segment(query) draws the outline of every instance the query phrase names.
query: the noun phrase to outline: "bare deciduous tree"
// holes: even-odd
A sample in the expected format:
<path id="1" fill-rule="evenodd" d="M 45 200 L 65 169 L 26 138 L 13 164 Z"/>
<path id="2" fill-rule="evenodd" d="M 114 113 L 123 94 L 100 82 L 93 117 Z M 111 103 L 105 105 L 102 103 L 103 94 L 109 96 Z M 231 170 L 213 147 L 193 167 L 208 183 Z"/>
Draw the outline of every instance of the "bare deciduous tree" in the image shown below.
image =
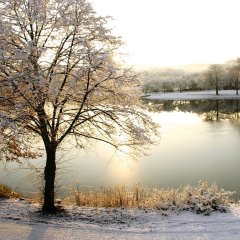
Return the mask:
<path id="1" fill-rule="evenodd" d="M 20 155 L 24 157 L 24 152 L 32 157 L 28 149 L 33 146 L 29 143 L 34 137 L 42 139 L 46 153 L 46 163 L 44 173 L 45 186 L 43 207 L 44 211 L 52 212 L 56 210 L 54 203 L 54 189 L 56 170 L 56 152 L 59 146 L 69 139 L 75 139 L 76 145 L 82 148 L 86 147 L 90 140 L 97 140 L 110 144 L 120 150 L 123 145 L 131 147 L 133 155 L 144 151 L 143 147 L 153 143 L 152 136 L 156 134 L 156 126 L 140 107 L 139 95 L 133 87 L 136 83 L 138 77 L 129 69 L 125 69 L 115 63 L 114 58 L 116 51 L 122 43 L 120 39 L 113 36 L 107 27 L 108 17 L 98 17 L 87 0 L 12 0 L 6 1 L 0 0 L 0 85 L 3 93 L 1 97 L 1 112 L 0 127 L 5 134 L 9 133 L 23 151 Z M 27 148 L 22 147 L 24 143 Z"/>
<path id="2" fill-rule="evenodd" d="M 221 76 L 223 72 L 222 66 L 219 64 L 214 64 L 210 65 L 207 71 L 205 77 L 206 75 L 207 81 L 208 79 L 215 88 L 216 94 L 217 95 L 219 95 L 220 82 Z"/>
<path id="3" fill-rule="evenodd" d="M 234 86 L 236 91 L 236 95 L 238 95 L 239 91 L 239 87 L 240 71 L 240 58 L 236 58 L 238 59 L 228 62 L 229 65 L 228 70 L 234 83 Z"/>

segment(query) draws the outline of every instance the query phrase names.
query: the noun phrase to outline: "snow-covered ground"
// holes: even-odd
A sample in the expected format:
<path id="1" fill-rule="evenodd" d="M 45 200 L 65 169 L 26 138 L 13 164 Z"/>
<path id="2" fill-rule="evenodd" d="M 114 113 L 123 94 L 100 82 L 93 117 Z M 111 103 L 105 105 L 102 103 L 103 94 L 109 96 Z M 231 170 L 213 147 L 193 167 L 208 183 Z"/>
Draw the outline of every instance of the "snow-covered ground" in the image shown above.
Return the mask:
<path id="1" fill-rule="evenodd" d="M 189 92 L 185 92 L 179 93 L 181 92 L 160 93 L 153 93 L 145 96 L 146 99 L 150 99 L 169 100 L 212 100 L 210 99 L 217 100 L 221 100 L 226 99 L 224 100 L 236 99 L 240 99 L 240 95 L 236 95 L 236 91 L 234 90 L 223 90 L 219 91 L 219 95 L 216 95 L 214 90 L 210 90 L 208 91 L 203 91 Z"/>
<path id="2" fill-rule="evenodd" d="M 39 212 L 39 205 L 30 203 L 24 200 L 12 199 L 0 200 L 0 240 L 10 240 L 25 239 L 29 240 L 48 239 L 54 240 L 55 239 L 79 239 L 83 240 L 88 239 L 115 239 L 119 240 L 124 239 L 148 240 L 162 239 L 160 240 L 176 239 L 193 240 L 226 239 L 240 239 L 240 205 L 231 205 L 226 213 L 213 213 L 209 216 L 199 215 L 189 212 L 163 214 L 160 210 L 126 209 L 86 208 L 71 206 L 66 207 L 67 212 L 56 215 L 49 215 Z"/>

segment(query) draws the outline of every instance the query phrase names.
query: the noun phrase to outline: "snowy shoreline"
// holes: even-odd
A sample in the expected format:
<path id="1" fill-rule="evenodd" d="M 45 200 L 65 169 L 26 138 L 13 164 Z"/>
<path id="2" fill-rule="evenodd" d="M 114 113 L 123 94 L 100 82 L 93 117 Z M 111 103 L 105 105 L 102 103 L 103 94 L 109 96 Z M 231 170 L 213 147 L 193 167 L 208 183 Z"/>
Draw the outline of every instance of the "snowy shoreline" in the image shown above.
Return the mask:
<path id="1" fill-rule="evenodd" d="M 56 215 L 43 214 L 38 211 L 40 207 L 38 204 L 32 204 L 25 200 L 13 199 L 0 200 L 0 239 L 4 240 L 19 239 L 37 240 L 38 239 L 133 239 L 139 240 L 146 239 L 152 240 L 157 239 L 207 239 L 240 239 L 240 205 L 231 205 L 226 213 L 213 212 L 210 216 L 205 216 L 201 214 L 195 214 L 187 211 L 180 213 L 170 213 L 164 216 L 159 210 L 111 208 L 93 208 L 70 206 L 66 207 L 67 213 Z"/>
<path id="2" fill-rule="evenodd" d="M 214 90 L 208 90 L 210 91 L 206 91 L 186 92 L 180 92 L 160 93 L 153 93 L 143 96 L 144 99 L 161 100 L 240 100 L 240 95 L 236 95 L 236 91 L 234 90 L 221 90 L 219 91 L 219 95 L 216 95 Z"/>

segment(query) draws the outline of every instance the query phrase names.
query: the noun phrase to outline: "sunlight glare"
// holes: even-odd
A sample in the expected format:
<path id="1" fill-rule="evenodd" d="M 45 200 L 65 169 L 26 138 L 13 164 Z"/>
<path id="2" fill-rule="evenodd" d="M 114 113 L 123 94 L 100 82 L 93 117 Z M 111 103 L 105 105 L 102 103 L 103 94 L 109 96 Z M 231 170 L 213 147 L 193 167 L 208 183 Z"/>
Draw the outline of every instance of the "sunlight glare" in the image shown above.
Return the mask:
<path id="1" fill-rule="evenodd" d="M 114 34 L 121 36 L 126 43 L 126 52 L 130 53 L 126 60 L 129 64 L 138 65 L 178 65 L 198 63 L 223 63 L 228 60 L 238 57 L 240 50 L 240 32 L 238 31 L 239 15 L 239 0 L 203 0 L 199 1 L 185 0 L 147 0 L 149 1 L 127 0 L 94 0 L 93 3 L 96 11 L 102 15 L 108 15 L 113 16 L 114 20 L 111 26 L 114 30 Z"/>
<path id="2" fill-rule="evenodd" d="M 155 121 L 161 125 L 162 124 L 196 124 L 202 122 L 202 119 L 197 114 L 180 112 L 176 111 L 172 111 L 174 112 L 165 112 L 155 113 L 151 113 L 151 115 Z"/>

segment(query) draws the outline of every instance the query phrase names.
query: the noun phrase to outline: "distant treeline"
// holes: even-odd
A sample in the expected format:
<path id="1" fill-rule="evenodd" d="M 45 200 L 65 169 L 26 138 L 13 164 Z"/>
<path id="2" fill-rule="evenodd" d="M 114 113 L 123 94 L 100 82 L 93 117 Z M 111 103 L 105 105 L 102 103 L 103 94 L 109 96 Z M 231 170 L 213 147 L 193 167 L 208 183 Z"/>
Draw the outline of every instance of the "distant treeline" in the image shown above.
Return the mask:
<path id="1" fill-rule="evenodd" d="M 180 69 L 168 68 L 163 68 L 147 70 L 141 72 L 142 78 L 142 91 L 145 93 L 170 92 L 174 92 L 208 90 L 212 89 L 216 90 L 216 94 L 218 94 L 218 90 L 236 89 L 236 94 L 238 94 L 239 83 L 240 75 L 240 58 L 229 61 L 224 64 L 215 64 L 209 65 L 208 69 L 204 71 L 196 72 L 185 71 Z"/>

